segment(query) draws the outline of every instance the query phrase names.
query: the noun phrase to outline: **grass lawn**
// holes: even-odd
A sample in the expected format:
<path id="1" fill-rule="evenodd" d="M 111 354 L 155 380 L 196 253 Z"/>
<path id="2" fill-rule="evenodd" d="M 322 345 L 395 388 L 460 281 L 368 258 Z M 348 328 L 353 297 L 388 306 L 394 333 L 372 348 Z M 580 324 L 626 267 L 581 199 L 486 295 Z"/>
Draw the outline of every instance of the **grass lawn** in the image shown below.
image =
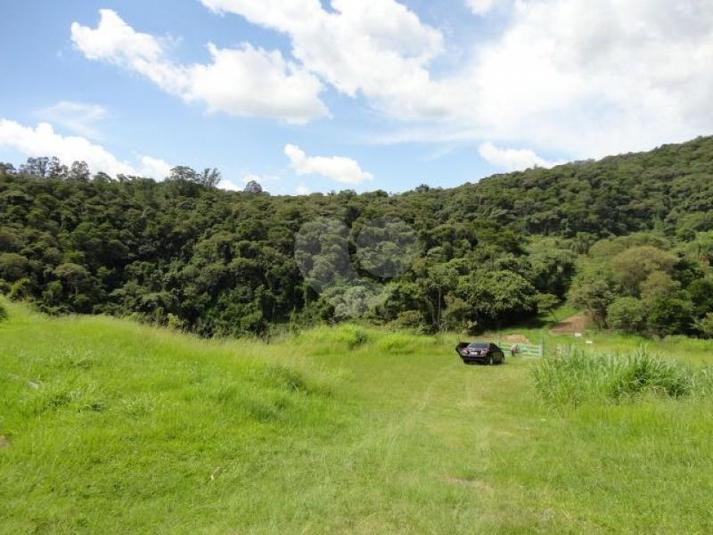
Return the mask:
<path id="1" fill-rule="evenodd" d="M 541 403 L 530 376 L 534 360 L 509 359 L 505 366 L 463 366 L 453 350 L 457 336 L 426 337 L 351 326 L 315 329 L 269 345 L 250 341 L 208 341 L 105 317 L 48 319 L 21 306 L 6 304 L 11 317 L 0 324 L 0 532 L 209 533 L 362 533 L 411 532 L 444 533 L 616 532 L 713 533 L 713 402 L 707 399 L 647 397 L 631 402 L 586 404 L 577 408 L 550 409 Z M 552 336 L 532 329 L 515 331 L 536 340 L 542 337 L 548 349 L 572 343 L 610 350 L 630 350 L 642 341 L 597 333 L 578 339 Z M 713 344 L 693 340 L 678 339 L 649 343 L 649 350 L 697 364 L 713 364 Z"/>

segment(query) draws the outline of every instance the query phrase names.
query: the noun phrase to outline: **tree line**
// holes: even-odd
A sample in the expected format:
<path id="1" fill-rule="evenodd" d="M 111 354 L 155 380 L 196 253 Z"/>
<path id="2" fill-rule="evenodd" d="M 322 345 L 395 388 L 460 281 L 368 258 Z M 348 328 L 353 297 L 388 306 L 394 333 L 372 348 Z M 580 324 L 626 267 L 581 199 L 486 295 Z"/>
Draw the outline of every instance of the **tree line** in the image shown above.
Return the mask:
<path id="1" fill-rule="evenodd" d="M 423 186 L 402 194 L 339 192 L 301 196 L 274 196 L 253 187 L 243 193 L 219 190 L 220 171 L 176 167 L 164 182 L 140 177 L 92 174 L 82 161 L 66 166 L 54 158 L 33 158 L 18 169 L 0 163 L 0 290 L 15 299 L 30 299 L 47 313 L 101 313 L 133 317 L 209 336 L 267 334 L 281 327 L 357 319 L 431 331 L 442 329 L 477 331 L 530 319 L 567 299 L 586 310 L 602 326 L 650 334 L 687 333 L 713 337 L 713 281 L 709 266 L 713 248 L 713 138 L 701 138 L 685 144 L 665 146 L 654 151 L 495 176 L 450 190 Z M 336 222 L 327 233 L 319 221 Z"/>

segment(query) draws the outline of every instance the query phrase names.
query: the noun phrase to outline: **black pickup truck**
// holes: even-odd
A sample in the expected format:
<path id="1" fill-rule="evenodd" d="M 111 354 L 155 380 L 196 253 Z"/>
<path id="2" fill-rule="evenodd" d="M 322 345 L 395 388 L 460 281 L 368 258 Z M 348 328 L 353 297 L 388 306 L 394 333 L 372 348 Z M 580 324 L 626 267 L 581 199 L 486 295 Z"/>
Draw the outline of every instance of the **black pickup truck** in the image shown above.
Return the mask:
<path id="1" fill-rule="evenodd" d="M 466 365 L 476 362 L 484 364 L 502 364 L 505 360 L 505 354 L 496 344 L 487 342 L 461 342 L 456 347 L 456 351 Z"/>

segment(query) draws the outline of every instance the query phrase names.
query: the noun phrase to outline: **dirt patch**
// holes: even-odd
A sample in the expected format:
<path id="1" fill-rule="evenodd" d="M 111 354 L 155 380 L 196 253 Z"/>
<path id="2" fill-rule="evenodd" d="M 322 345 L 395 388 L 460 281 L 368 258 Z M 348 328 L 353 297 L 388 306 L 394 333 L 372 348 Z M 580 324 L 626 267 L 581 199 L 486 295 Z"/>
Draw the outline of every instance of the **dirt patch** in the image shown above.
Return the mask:
<path id="1" fill-rule="evenodd" d="M 551 332 L 554 334 L 572 334 L 585 332 L 589 325 L 589 319 L 583 314 L 577 314 L 559 323 L 552 327 Z"/>
<path id="2" fill-rule="evenodd" d="M 0 436 L 0 449 L 4 448 L 9 447 L 10 443 L 8 439 L 5 436 L 1 435 Z"/>
<path id="3" fill-rule="evenodd" d="M 502 337 L 502 341 L 512 344 L 524 344 L 531 345 L 532 343 L 526 336 L 518 334 L 511 334 Z"/>

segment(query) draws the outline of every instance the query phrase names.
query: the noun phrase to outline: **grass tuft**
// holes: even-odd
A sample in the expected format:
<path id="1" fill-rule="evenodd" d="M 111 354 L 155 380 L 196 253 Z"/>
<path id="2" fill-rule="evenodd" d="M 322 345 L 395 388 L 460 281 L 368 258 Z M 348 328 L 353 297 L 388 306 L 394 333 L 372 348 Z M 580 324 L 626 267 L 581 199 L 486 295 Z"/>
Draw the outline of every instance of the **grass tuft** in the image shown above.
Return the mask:
<path id="1" fill-rule="evenodd" d="M 667 360 L 650 355 L 646 350 L 641 348 L 629 354 L 593 354 L 581 349 L 571 348 L 556 356 L 544 359 L 532 370 L 535 386 L 541 397 L 550 405 L 578 405 L 590 401 L 610 401 L 619 402 L 636 398 L 649 394 L 675 398 L 693 395 L 705 395 L 713 391 L 713 372 L 709 369 L 696 370 L 676 360 Z"/>
<path id="2" fill-rule="evenodd" d="M 333 327 L 323 326 L 314 328 L 297 336 L 295 342 L 308 348 L 311 354 L 318 355 L 332 353 L 336 351 L 352 351 L 366 344 L 369 340 L 369 335 L 366 329 L 352 324 L 344 324 Z"/>
<path id="3" fill-rule="evenodd" d="M 389 354 L 396 354 L 400 355 L 407 354 L 412 354 L 416 352 L 419 343 L 423 337 L 421 337 L 404 333 L 388 333 L 379 339 L 376 343 L 376 347 L 378 351 Z"/>

